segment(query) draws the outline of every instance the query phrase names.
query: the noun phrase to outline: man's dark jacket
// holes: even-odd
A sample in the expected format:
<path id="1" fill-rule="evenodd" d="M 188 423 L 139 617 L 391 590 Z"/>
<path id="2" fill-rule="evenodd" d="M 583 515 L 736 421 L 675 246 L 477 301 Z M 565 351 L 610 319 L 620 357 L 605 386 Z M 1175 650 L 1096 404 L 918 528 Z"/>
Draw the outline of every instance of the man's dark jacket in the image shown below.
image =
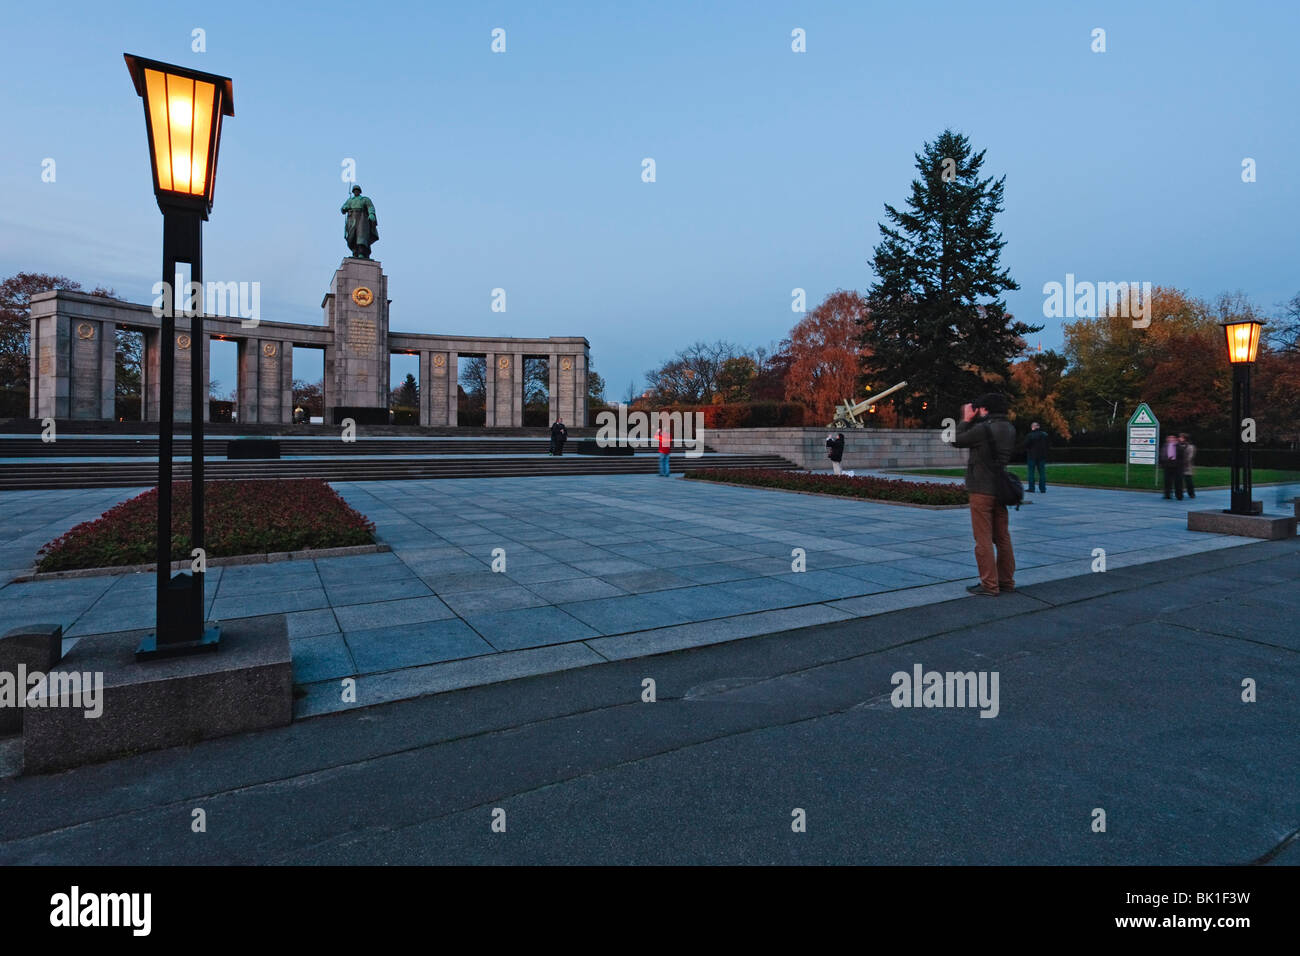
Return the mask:
<path id="1" fill-rule="evenodd" d="M 1025 439 L 1026 458 L 1030 461 L 1046 461 L 1049 440 L 1046 432 L 1041 429 L 1030 431 Z"/>
<path id="2" fill-rule="evenodd" d="M 998 466 L 1004 466 L 1010 461 L 1016 441 L 1015 428 L 1003 413 L 990 413 L 984 417 L 967 422 L 958 423 L 954 442 L 956 446 L 970 449 L 965 480 L 967 491 L 974 494 L 998 495 Z"/>
<path id="3" fill-rule="evenodd" d="M 831 437 L 826 440 L 826 445 L 828 449 L 828 458 L 835 462 L 841 462 L 843 455 L 845 444 L 845 439 L 837 435 Z"/>
<path id="4" fill-rule="evenodd" d="M 555 442 L 562 443 L 567 440 L 567 429 L 562 423 L 556 422 L 551 426 L 551 439 Z"/>

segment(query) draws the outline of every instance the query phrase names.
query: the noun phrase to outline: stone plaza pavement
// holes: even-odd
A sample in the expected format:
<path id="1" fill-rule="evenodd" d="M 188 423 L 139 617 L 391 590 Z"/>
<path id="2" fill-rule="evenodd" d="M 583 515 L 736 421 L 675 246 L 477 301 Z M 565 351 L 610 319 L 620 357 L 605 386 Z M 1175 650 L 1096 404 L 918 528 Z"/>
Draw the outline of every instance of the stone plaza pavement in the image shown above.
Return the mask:
<path id="1" fill-rule="evenodd" d="M 349 502 L 372 519 L 391 553 L 216 568 L 208 574 L 208 616 L 217 620 L 285 613 L 292 645 L 299 717 L 938 603 L 962 596 L 975 575 L 968 511 L 915 508 L 647 476 L 595 476 L 341 483 L 334 485 Z M 1087 574 L 1102 548 L 1108 570 L 1249 543 L 1251 539 L 1188 532 L 1187 508 L 1227 507 L 1227 490 L 1202 492 L 1195 502 L 1164 501 L 1160 495 L 1056 486 L 1010 517 L 1021 586 Z M 151 573 L 14 583 L 40 545 L 140 489 L 93 490 L 8 492 L 0 496 L 0 568 L 0 631 L 32 620 L 62 623 L 69 642 L 88 634 L 141 629 L 154 625 L 154 577 Z M 340 680 L 357 676 L 355 704 L 342 702 Z M 792 550 L 806 551 L 806 572 L 792 572 Z M 505 571 L 491 570 L 496 548 L 504 554 Z"/>

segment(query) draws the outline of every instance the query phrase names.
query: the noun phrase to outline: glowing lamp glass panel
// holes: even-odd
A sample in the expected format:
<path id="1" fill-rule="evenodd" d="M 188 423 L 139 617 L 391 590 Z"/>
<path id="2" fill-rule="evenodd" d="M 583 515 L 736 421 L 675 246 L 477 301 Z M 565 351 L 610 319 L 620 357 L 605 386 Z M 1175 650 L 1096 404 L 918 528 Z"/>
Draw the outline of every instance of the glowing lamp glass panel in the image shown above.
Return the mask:
<path id="1" fill-rule="evenodd" d="M 1233 364 L 1250 364 L 1256 361 L 1262 326 L 1259 322 L 1243 322 L 1225 325 L 1229 361 Z"/>
<path id="2" fill-rule="evenodd" d="M 171 154 L 168 146 L 170 139 L 167 110 L 166 77 L 156 70 L 145 70 L 146 93 L 151 130 L 154 146 L 155 166 L 159 190 L 172 191 L 172 181 Z"/>
<path id="3" fill-rule="evenodd" d="M 207 187 L 208 165 L 214 131 L 214 104 L 218 93 L 213 84 L 146 68 L 145 83 L 159 190 L 189 196 L 204 196 Z"/>

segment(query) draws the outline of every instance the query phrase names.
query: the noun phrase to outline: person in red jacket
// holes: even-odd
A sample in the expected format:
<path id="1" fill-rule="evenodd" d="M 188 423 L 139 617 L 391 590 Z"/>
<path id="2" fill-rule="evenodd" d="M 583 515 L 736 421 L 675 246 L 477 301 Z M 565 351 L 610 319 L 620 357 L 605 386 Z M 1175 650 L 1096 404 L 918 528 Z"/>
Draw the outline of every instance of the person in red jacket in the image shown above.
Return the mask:
<path id="1" fill-rule="evenodd" d="M 671 432 L 665 423 L 661 422 L 660 426 L 654 436 L 658 446 L 659 458 L 659 474 L 666 477 L 670 476 L 670 455 L 672 444 Z"/>

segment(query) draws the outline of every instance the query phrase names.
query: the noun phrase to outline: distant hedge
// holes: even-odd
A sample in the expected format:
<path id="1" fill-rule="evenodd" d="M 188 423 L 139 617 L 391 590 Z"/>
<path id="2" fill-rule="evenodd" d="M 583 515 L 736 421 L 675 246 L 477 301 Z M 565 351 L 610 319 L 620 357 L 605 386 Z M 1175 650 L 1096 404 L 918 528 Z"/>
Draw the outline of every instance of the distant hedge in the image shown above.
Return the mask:
<path id="1" fill-rule="evenodd" d="M 677 406 L 649 409 L 636 409 L 653 413 L 661 411 L 686 413 L 703 412 L 705 427 L 710 429 L 776 427 L 795 427 L 811 423 L 806 407 L 798 403 L 776 402 L 740 403 L 685 406 Z"/>
<path id="2" fill-rule="evenodd" d="M 14 389 L 0 388 L 0 418 L 26 418 L 29 413 L 29 397 L 26 389 Z"/>
<path id="3" fill-rule="evenodd" d="M 1088 463 L 1123 463 L 1125 456 L 1123 447 L 1102 448 L 1098 447 L 1062 447 L 1050 447 L 1046 456 L 1049 463 L 1073 464 Z M 1252 450 L 1252 467 L 1285 470 L 1300 470 L 1300 451 L 1264 448 Z M 1205 448 L 1197 446 L 1195 464 L 1207 466 L 1230 466 L 1232 450 L 1225 448 Z M 1013 460 L 1019 462 L 1026 461 L 1023 450 L 1017 453 Z"/>
<path id="4" fill-rule="evenodd" d="M 855 477 L 770 469 L 695 469 L 685 472 L 685 478 L 774 489 L 824 494 L 878 501 L 940 506 L 966 505 L 969 499 L 964 485 L 949 482 L 910 481 L 867 476 Z"/>

